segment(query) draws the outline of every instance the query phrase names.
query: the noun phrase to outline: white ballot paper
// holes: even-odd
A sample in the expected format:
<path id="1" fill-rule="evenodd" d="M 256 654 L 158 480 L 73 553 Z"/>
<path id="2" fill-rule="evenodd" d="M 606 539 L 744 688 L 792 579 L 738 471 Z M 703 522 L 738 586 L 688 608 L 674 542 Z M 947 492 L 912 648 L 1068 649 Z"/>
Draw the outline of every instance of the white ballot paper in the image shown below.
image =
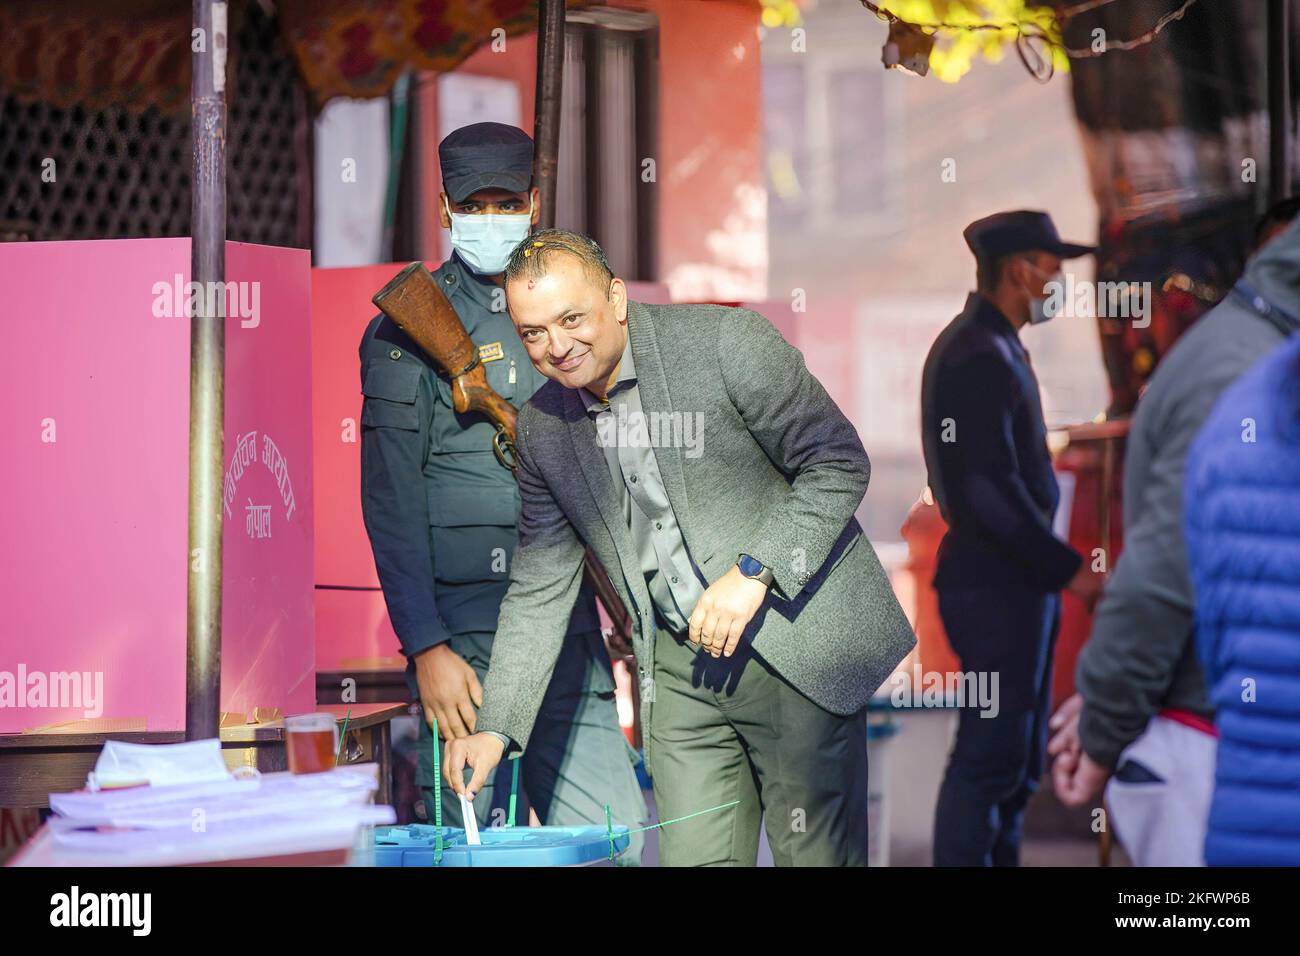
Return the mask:
<path id="1" fill-rule="evenodd" d="M 465 826 L 466 837 L 468 845 L 481 845 L 481 839 L 479 834 L 477 821 L 473 806 L 463 793 L 459 795 L 462 816 Z"/>

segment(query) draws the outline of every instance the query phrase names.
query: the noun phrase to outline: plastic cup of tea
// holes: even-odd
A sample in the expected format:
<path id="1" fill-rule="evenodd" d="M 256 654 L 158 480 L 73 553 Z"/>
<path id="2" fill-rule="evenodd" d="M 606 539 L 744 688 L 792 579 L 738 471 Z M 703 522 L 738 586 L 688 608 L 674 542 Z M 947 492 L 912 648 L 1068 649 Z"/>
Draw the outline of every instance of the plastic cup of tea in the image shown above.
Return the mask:
<path id="1" fill-rule="evenodd" d="M 284 718 L 286 755 L 290 772 L 296 774 L 307 774 L 327 771 L 334 768 L 338 749 L 339 736 L 337 723 L 333 715 L 326 713 L 308 713 Z"/>

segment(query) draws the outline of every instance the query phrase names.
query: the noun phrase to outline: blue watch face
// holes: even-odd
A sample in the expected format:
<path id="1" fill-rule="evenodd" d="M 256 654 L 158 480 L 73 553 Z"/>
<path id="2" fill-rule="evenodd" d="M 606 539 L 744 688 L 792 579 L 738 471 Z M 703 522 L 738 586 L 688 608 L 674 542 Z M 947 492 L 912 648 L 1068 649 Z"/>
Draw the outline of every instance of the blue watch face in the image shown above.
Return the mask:
<path id="1" fill-rule="evenodd" d="M 755 577 L 763 572 L 764 566 L 756 559 L 748 555 L 741 554 L 737 563 L 743 575 L 747 577 Z"/>

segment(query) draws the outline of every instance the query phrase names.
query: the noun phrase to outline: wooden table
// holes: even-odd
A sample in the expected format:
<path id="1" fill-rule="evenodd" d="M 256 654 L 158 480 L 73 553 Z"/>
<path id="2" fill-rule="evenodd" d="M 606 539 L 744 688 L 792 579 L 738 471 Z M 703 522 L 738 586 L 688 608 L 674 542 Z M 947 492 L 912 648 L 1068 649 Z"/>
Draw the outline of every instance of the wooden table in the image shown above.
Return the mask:
<path id="1" fill-rule="evenodd" d="M 0 734 L 0 806 L 13 808 L 28 807 L 48 807 L 48 794 L 82 789 L 104 743 L 109 739 L 142 744 L 176 743 L 185 740 L 183 731 L 147 731 L 115 733 L 68 733 Z M 340 726 L 350 711 L 340 764 L 378 763 L 379 777 L 376 802 L 391 805 L 391 739 L 389 721 L 408 712 L 406 704 L 397 703 L 318 704 L 319 711 L 333 714 Z M 223 753 L 228 767 L 250 766 L 264 772 L 287 771 L 283 724 L 280 720 L 259 724 L 226 726 L 220 729 Z"/>

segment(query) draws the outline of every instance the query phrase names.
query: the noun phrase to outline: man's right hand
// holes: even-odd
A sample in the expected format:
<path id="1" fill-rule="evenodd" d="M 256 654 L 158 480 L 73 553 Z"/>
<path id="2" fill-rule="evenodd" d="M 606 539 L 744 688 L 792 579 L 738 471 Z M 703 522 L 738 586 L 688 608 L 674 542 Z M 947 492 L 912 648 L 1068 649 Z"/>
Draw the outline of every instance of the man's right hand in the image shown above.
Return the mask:
<path id="1" fill-rule="evenodd" d="M 444 767 L 444 777 L 454 792 L 472 801 L 489 778 L 491 773 L 500 761 L 504 752 L 504 745 L 500 738 L 488 733 L 478 733 L 451 741 L 447 746 Z M 467 765 L 472 768 L 473 774 L 468 786 L 464 781 L 464 769 Z"/>
<path id="2" fill-rule="evenodd" d="M 474 732 L 476 724 L 476 706 L 482 705 L 482 689 L 474 669 L 445 642 L 421 652 L 414 657 L 417 683 L 425 719 L 431 728 L 436 717 L 440 736 L 446 741 L 466 737 Z"/>
<path id="3" fill-rule="evenodd" d="M 1093 611 L 1102 594 L 1106 580 L 1106 575 L 1092 571 L 1086 560 L 1067 584 L 1065 588 L 1081 600 L 1089 614 Z"/>

